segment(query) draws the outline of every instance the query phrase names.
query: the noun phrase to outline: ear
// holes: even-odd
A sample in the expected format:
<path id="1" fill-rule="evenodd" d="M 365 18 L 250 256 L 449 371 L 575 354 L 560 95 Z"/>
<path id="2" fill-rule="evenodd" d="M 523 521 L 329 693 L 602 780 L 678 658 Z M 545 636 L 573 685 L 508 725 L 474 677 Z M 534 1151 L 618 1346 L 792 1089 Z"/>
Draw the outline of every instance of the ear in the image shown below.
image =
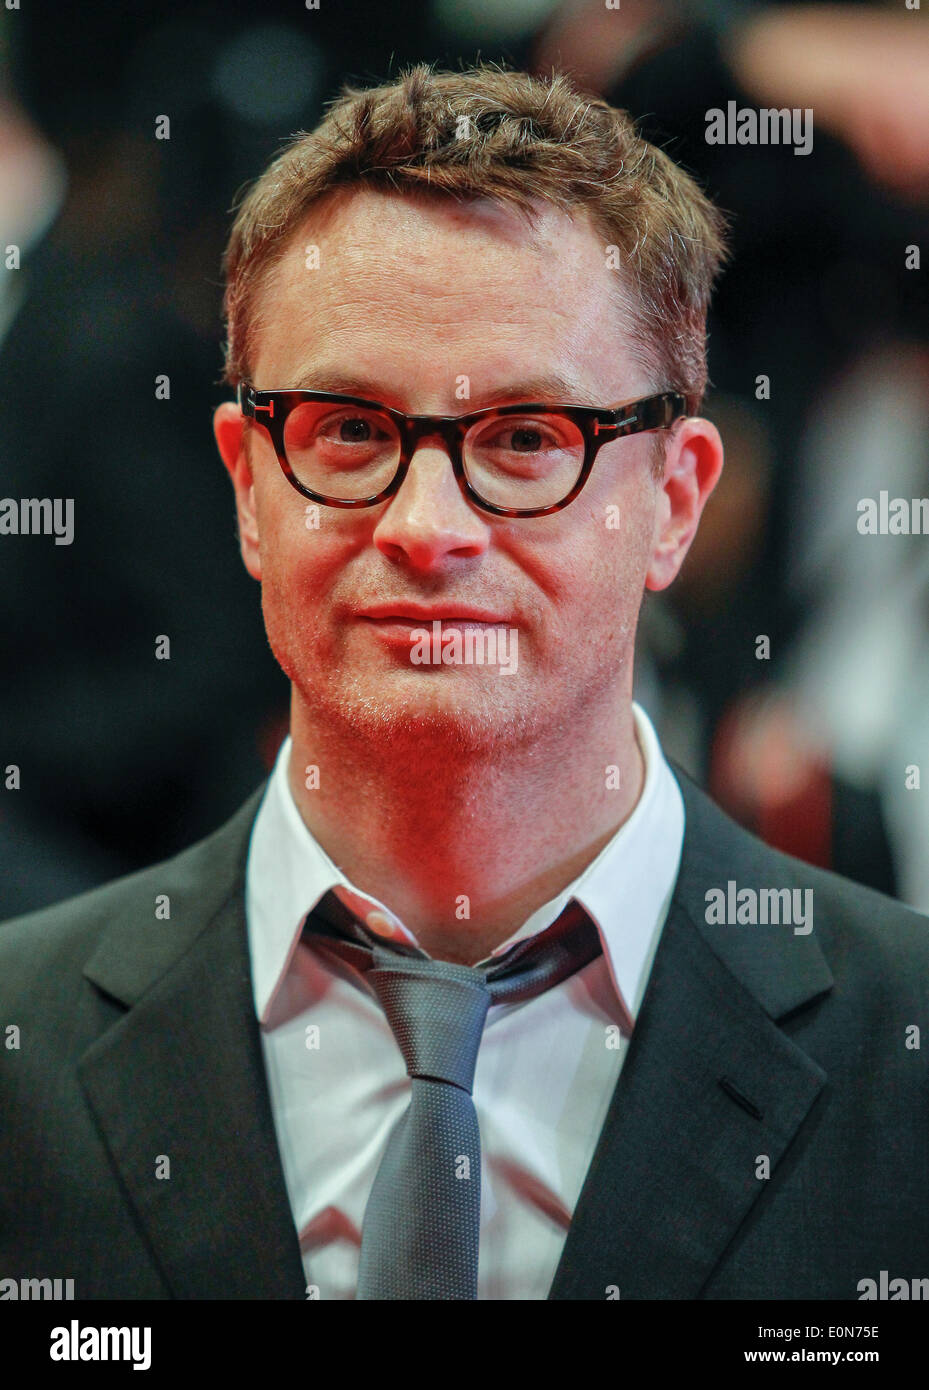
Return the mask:
<path id="1" fill-rule="evenodd" d="M 700 417 L 688 417 L 673 429 L 666 449 L 664 473 L 658 484 L 660 490 L 656 512 L 651 560 L 646 576 L 646 589 L 657 591 L 667 588 L 677 576 L 696 532 L 703 509 L 721 474 L 724 455 L 722 440 L 714 424 Z"/>
<path id="2" fill-rule="evenodd" d="M 235 402 L 225 402 L 216 408 L 213 418 L 214 434 L 221 458 L 231 478 L 235 492 L 241 553 L 247 571 L 254 579 L 261 580 L 258 527 L 252 471 L 246 448 L 245 418 Z"/>

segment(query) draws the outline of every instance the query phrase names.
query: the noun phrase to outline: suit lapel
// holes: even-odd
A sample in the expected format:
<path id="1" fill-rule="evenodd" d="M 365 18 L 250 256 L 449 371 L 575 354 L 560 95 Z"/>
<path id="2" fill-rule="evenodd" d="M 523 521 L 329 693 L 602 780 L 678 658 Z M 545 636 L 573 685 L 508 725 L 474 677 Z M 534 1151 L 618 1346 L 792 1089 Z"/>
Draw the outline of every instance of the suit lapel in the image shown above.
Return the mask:
<path id="1" fill-rule="evenodd" d="M 263 787 L 221 831 L 162 869 L 163 891 L 171 894 L 171 919 L 155 921 L 153 896 L 141 897 L 136 920 L 117 923 L 84 969 L 88 978 L 129 1008 L 83 1055 L 78 1072 L 112 1160 L 172 1293 L 178 1298 L 301 1298 L 304 1294 L 303 1267 L 278 1152 L 252 995 L 243 888 L 248 839 Z"/>
<path id="2" fill-rule="evenodd" d="M 675 767 L 686 804 L 686 827 L 681 869 L 634 1034 L 574 1216 L 549 1296 L 553 1299 L 590 1299 L 625 1298 L 696 1298 L 767 1184 L 757 1175 L 759 1157 L 767 1154 L 772 1174 L 793 1141 L 827 1078 L 822 1069 L 777 1026 L 776 1019 L 812 1001 L 831 986 L 832 976 L 813 937 L 793 934 L 789 926 L 707 926 L 704 916 L 706 890 L 736 878 L 740 886 L 781 887 L 797 882 L 797 866 L 775 856 L 738 828 Z"/>

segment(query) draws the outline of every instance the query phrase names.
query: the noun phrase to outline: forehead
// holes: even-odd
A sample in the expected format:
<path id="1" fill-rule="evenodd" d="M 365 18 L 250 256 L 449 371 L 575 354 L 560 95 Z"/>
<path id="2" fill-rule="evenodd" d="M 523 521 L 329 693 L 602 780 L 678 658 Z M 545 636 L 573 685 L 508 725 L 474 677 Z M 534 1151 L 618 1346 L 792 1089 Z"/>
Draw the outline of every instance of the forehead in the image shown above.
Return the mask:
<path id="1" fill-rule="evenodd" d="M 332 371 L 356 369 L 400 393 L 412 374 L 423 387 L 466 377 L 473 386 L 498 385 L 501 373 L 517 377 L 569 371 L 574 380 L 586 380 L 593 398 L 608 389 L 607 379 L 630 384 L 633 358 L 623 350 L 625 287 L 608 265 L 605 242 L 582 209 L 570 213 L 537 199 L 531 223 L 515 209 L 484 198 L 458 203 L 450 199 L 414 198 L 364 188 L 332 196 L 313 209 L 293 233 L 257 296 L 252 377 L 258 385 L 297 385 L 317 366 Z"/>

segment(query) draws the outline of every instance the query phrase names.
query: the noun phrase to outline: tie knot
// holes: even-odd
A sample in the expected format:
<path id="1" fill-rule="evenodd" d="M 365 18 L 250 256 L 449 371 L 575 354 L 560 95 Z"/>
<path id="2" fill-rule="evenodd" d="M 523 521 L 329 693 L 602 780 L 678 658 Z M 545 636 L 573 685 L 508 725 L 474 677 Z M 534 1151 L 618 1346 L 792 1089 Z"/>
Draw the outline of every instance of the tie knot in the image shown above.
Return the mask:
<path id="1" fill-rule="evenodd" d="M 373 963 L 366 976 L 377 995 L 400 1048 L 409 1077 L 449 1082 L 471 1093 L 476 1060 L 491 997 L 479 970 L 453 963 L 403 956 L 378 946 L 373 949 Z"/>
<path id="2" fill-rule="evenodd" d="M 553 925 L 539 935 L 520 942 L 497 961 L 479 968 L 436 960 L 410 949 L 378 944 L 331 890 L 307 917 L 303 938 L 330 951 L 366 976 L 380 1002 L 403 1055 L 409 1077 L 445 1081 L 471 1092 L 476 1059 L 490 1003 L 520 1003 L 544 992 L 575 973 L 601 953 L 598 929 L 577 900 L 571 900 Z"/>

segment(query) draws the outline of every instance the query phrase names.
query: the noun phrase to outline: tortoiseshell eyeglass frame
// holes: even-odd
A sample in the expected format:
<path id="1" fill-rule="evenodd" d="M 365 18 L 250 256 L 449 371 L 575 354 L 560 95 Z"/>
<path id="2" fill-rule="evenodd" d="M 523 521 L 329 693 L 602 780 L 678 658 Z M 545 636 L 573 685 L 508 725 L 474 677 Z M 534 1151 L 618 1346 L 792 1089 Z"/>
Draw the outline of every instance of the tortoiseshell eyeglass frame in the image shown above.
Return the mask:
<path id="1" fill-rule="evenodd" d="M 367 508 L 388 500 L 400 489 L 420 439 L 437 434 L 441 437 L 451 458 L 454 474 L 463 493 L 478 507 L 497 516 L 525 518 L 549 515 L 569 505 L 579 494 L 589 478 L 598 451 L 608 442 L 637 433 L 669 429 L 686 414 L 686 396 L 671 390 L 605 408 L 564 404 L 522 403 L 491 407 L 457 416 L 409 416 L 380 402 L 354 396 L 321 391 L 280 389 L 258 390 L 244 380 L 237 385 L 237 402 L 242 413 L 267 431 L 286 479 L 301 495 L 320 504 L 341 508 Z M 466 475 L 461 451 L 465 435 L 472 426 L 486 420 L 527 413 L 565 416 L 582 432 L 585 448 L 583 464 L 575 484 L 562 500 L 542 507 L 508 508 L 487 501 L 475 489 Z M 291 410 L 307 402 L 347 404 L 381 412 L 395 423 L 399 432 L 401 447 L 397 470 L 389 484 L 374 496 L 357 499 L 336 499 L 310 489 L 295 477 L 285 454 L 284 428 Z"/>

